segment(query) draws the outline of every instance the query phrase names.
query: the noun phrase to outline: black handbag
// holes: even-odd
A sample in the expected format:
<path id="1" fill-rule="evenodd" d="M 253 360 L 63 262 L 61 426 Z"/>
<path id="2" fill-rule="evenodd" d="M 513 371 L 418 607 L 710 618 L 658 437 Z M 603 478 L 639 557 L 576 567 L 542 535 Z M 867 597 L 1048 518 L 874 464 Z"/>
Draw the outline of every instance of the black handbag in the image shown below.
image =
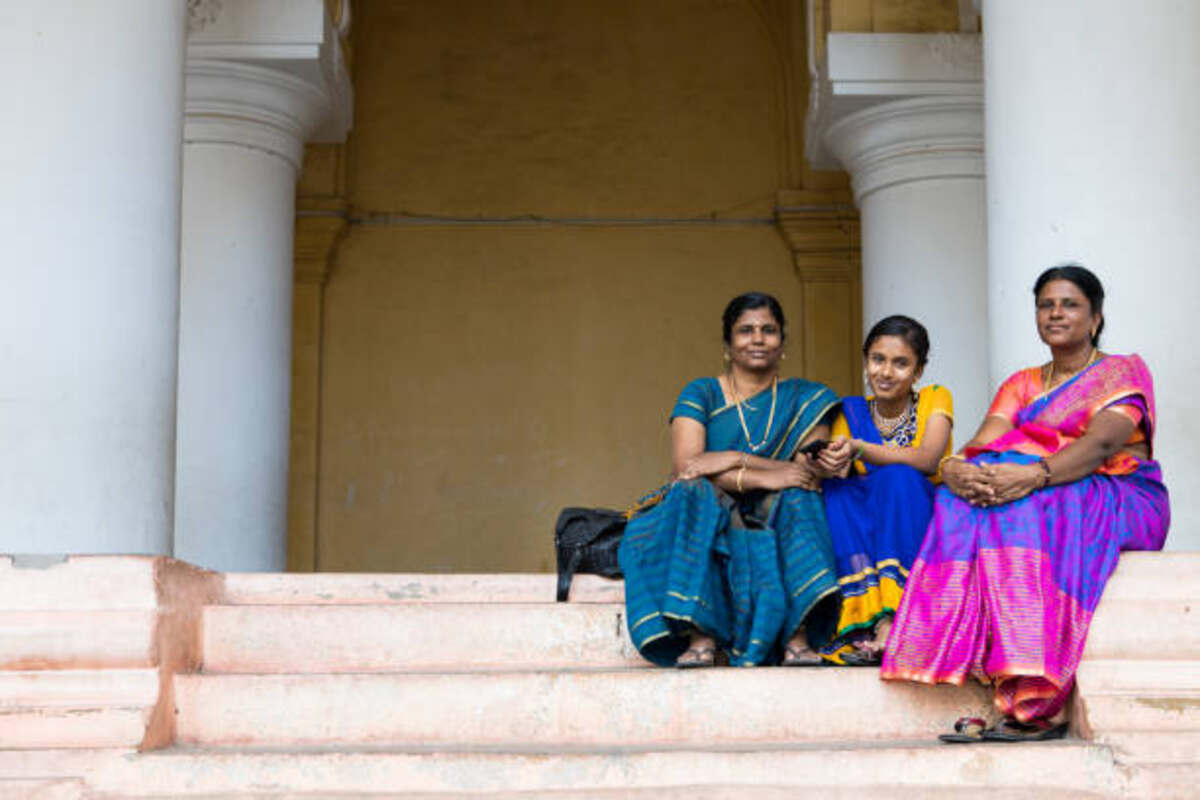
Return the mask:
<path id="1" fill-rule="evenodd" d="M 578 573 L 593 574 L 614 578 L 622 577 L 616 553 L 627 521 L 627 513 L 608 509 L 571 507 L 562 510 L 555 525 L 555 543 L 557 566 L 557 602 L 568 600 L 569 589 L 573 576 Z"/>
<path id="2" fill-rule="evenodd" d="M 571 582 L 575 574 L 594 574 L 612 578 L 622 578 L 617 552 L 627 521 L 637 514 L 651 508 L 663 499 L 670 487 L 669 483 L 641 498 L 628 510 L 624 512 L 601 508 L 568 507 L 562 510 L 555 525 L 555 545 L 558 577 L 556 598 L 559 603 L 567 601 Z"/>

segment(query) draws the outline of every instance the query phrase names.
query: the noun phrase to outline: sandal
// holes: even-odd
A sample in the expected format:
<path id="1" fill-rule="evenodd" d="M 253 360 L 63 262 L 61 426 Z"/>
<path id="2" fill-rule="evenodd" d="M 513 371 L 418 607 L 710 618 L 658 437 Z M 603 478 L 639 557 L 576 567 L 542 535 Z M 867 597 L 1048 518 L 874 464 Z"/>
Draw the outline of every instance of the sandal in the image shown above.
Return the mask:
<path id="1" fill-rule="evenodd" d="M 1025 723 L 1010 719 L 1006 719 L 990 729 L 984 730 L 980 736 L 987 741 L 1013 742 L 1032 741 L 1042 741 L 1060 739 L 1066 735 L 1068 728 L 1068 723 L 1064 722 L 1055 724 L 1045 720 L 1035 720 Z"/>
<path id="2" fill-rule="evenodd" d="M 684 669 L 706 668 L 714 666 L 716 651 L 714 646 L 710 645 L 695 647 L 690 647 L 679 656 L 675 663 L 675 668 Z"/>
<path id="3" fill-rule="evenodd" d="M 841 655 L 842 661 L 846 666 L 863 667 L 879 666 L 882 661 L 882 653 L 878 653 L 863 649 L 856 649 Z"/>
<path id="4" fill-rule="evenodd" d="M 973 743 L 983 741 L 988 729 L 984 719 L 977 717 L 968 717 L 964 716 L 955 721 L 953 728 L 955 733 L 947 733 L 939 735 L 939 740 L 946 743 Z"/>
<path id="5" fill-rule="evenodd" d="M 821 655 L 805 647 L 789 644 L 784 647 L 784 656 L 781 662 L 781 666 L 790 667 L 799 667 L 820 666 L 824 664 L 824 660 Z"/>

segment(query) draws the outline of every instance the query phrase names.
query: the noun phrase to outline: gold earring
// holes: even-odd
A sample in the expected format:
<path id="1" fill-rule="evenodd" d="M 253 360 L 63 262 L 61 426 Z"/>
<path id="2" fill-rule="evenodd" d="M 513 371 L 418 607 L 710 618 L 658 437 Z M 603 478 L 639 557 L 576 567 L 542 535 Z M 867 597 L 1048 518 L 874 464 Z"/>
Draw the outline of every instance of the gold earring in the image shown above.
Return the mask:
<path id="1" fill-rule="evenodd" d="M 727 365 L 731 360 L 731 355 L 727 349 L 723 354 L 723 360 Z"/>
<path id="2" fill-rule="evenodd" d="M 782 351 L 780 358 L 782 360 L 786 360 L 787 358 L 787 354 L 785 350 L 783 353 Z"/>

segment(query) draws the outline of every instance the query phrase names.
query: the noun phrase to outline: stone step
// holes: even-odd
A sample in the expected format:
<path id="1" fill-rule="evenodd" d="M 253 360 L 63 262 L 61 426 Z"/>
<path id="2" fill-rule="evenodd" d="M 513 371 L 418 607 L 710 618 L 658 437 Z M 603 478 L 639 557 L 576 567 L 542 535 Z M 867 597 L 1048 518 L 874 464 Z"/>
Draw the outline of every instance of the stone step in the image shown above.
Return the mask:
<path id="1" fill-rule="evenodd" d="M 498 672 L 295 675 L 180 675 L 175 682 L 178 742 L 199 745 L 302 746 L 442 744 L 453 745 L 656 745 L 932 739 L 963 714 L 980 715 L 991 705 L 984 686 L 932 687 L 880 682 L 877 669 L 798 668 L 716 669 L 686 671 L 652 669 Z"/>
<path id="2" fill-rule="evenodd" d="M 1152 659 L 1089 659 L 1082 662 L 1077 673 L 1077 683 L 1084 694 L 1150 692 L 1159 694 L 1172 692 L 1200 690 L 1200 660 L 1184 659 Z"/>
<path id="3" fill-rule="evenodd" d="M 596 800 L 622 798 L 794 798 L 798 796 L 856 798 L 904 793 L 914 797 L 953 798 L 981 792 L 988 798 L 1113 798 L 1126 796 L 1122 777 L 1107 748 L 1074 740 L 1036 744 L 968 746 L 904 743 L 883 745 L 714 747 L 643 750 L 620 748 L 588 752 L 559 747 L 457 750 L 411 748 L 403 750 L 273 751 L 234 751 L 174 749 L 138 754 L 125 751 L 34 751 L 18 762 L 11 753 L 0 752 L 0 775 L 83 774 L 95 798 L 306 798 L 399 797 L 410 798 L 586 798 Z"/>
<path id="4" fill-rule="evenodd" d="M 1200 660 L 1094 660 L 1082 662 L 1077 677 L 1076 725 L 1098 742 L 1112 746 L 1125 764 L 1198 764 L 1200 751 Z"/>
<path id="5" fill-rule="evenodd" d="M 0 611 L 0 670 L 119 668 L 147 666 L 154 664 L 157 612 L 151 609 L 123 610 L 37 611 Z"/>
<path id="6" fill-rule="evenodd" d="M 80 779 L 75 778 L 55 779 L 8 779 L 0 777 L 0 797 L 10 800 L 90 800 L 85 783 Z"/>
<path id="7" fill-rule="evenodd" d="M 1175 596 L 1159 596 L 1132 598 L 1111 597 L 1106 594 L 1096 612 L 1088 633 L 1084 654 L 1084 659 L 1144 659 L 1148 653 L 1167 653 L 1171 659 L 1200 659 L 1200 602 L 1195 597 Z"/>
<path id="8" fill-rule="evenodd" d="M 229 573 L 224 576 L 224 603 L 235 605 L 286 605 L 428 603 L 554 603 L 556 594 L 556 575 L 543 573 L 479 574 L 454 573 L 440 574 L 394 573 L 390 574 L 315 573 Z M 577 575 L 571 584 L 570 603 L 624 603 L 623 582 L 592 575 Z"/>
<path id="9" fill-rule="evenodd" d="M 556 575 L 544 573 L 476 574 L 414 574 L 294 573 L 230 573 L 224 576 L 224 603 L 253 605 L 376 604 L 396 603 L 463 602 L 553 602 L 555 595 Z M 1200 573 L 1200 553 L 1175 552 L 1168 555 L 1133 552 L 1123 554 L 1119 566 L 1105 590 L 1105 603 L 1116 606 L 1130 601 L 1192 600 L 1190 576 Z M 591 575 L 577 575 L 572 584 L 570 602 L 623 603 L 623 582 Z"/>
<path id="10" fill-rule="evenodd" d="M 203 635 L 205 672 L 266 673 L 389 672 L 408 670 L 432 670 L 572 668 L 647 666 L 627 637 L 623 605 L 590 603 L 576 604 L 544 604 L 508 603 L 486 604 L 430 603 L 390 605 L 359 605 L 211 606 L 204 610 Z"/>
<path id="11" fill-rule="evenodd" d="M 0 556 L 0 594 L 3 610 L 10 611 L 156 609 L 159 595 L 156 583 L 156 572 L 160 559 L 146 556 L 76 556 L 66 557 L 44 556 L 7 556 Z"/>
<path id="12" fill-rule="evenodd" d="M 627 637 L 623 605 L 606 603 L 467 603 L 439 602 L 378 605 L 211 605 L 204 610 L 204 665 L 209 672 L 333 672 L 447 669 L 646 666 Z M 1141 659 L 1146 652 L 1171 650 L 1177 658 L 1200 658 L 1200 616 L 1181 600 L 1163 600 L 1108 606 L 1095 618 L 1084 659 Z"/>
<path id="13" fill-rule="evenodd" d="M 81 748 L 138 746 L 143 742 L 159 692 L 159 675 L 156 669 L 132 669 L 124 670 L 0 671 L 0 748 L 77 747 Z"/>

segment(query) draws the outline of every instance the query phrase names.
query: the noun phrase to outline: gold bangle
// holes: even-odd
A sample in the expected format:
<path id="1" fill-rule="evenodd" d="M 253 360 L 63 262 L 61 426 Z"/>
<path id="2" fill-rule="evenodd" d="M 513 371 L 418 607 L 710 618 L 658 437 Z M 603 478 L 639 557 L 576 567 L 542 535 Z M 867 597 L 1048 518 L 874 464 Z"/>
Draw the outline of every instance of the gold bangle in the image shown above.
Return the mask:
<path id="1" fill-rule="evenodd" d="M 744 452 L 743 451 L 741 461 L 741 468 L 744 470 L 748 465 L 748 460 L 749 454 Z"/>
<path id="2" fill-rule="evenodd" d="M 739 470 L 736 480 L 736 489 L 738 493 L 743 493 L 743 486 L 742 482 L 746 467 L 743 465 Z"/>
<path id="3" fill-rule="evenodd" d="M 937 471 L 941 472 L 946 462 L 952 460 L 960 460 L 965 462 L 966 458 L 960 454 L 956 454 L 952 453 L 941 458 L 938 463 Z"/>

